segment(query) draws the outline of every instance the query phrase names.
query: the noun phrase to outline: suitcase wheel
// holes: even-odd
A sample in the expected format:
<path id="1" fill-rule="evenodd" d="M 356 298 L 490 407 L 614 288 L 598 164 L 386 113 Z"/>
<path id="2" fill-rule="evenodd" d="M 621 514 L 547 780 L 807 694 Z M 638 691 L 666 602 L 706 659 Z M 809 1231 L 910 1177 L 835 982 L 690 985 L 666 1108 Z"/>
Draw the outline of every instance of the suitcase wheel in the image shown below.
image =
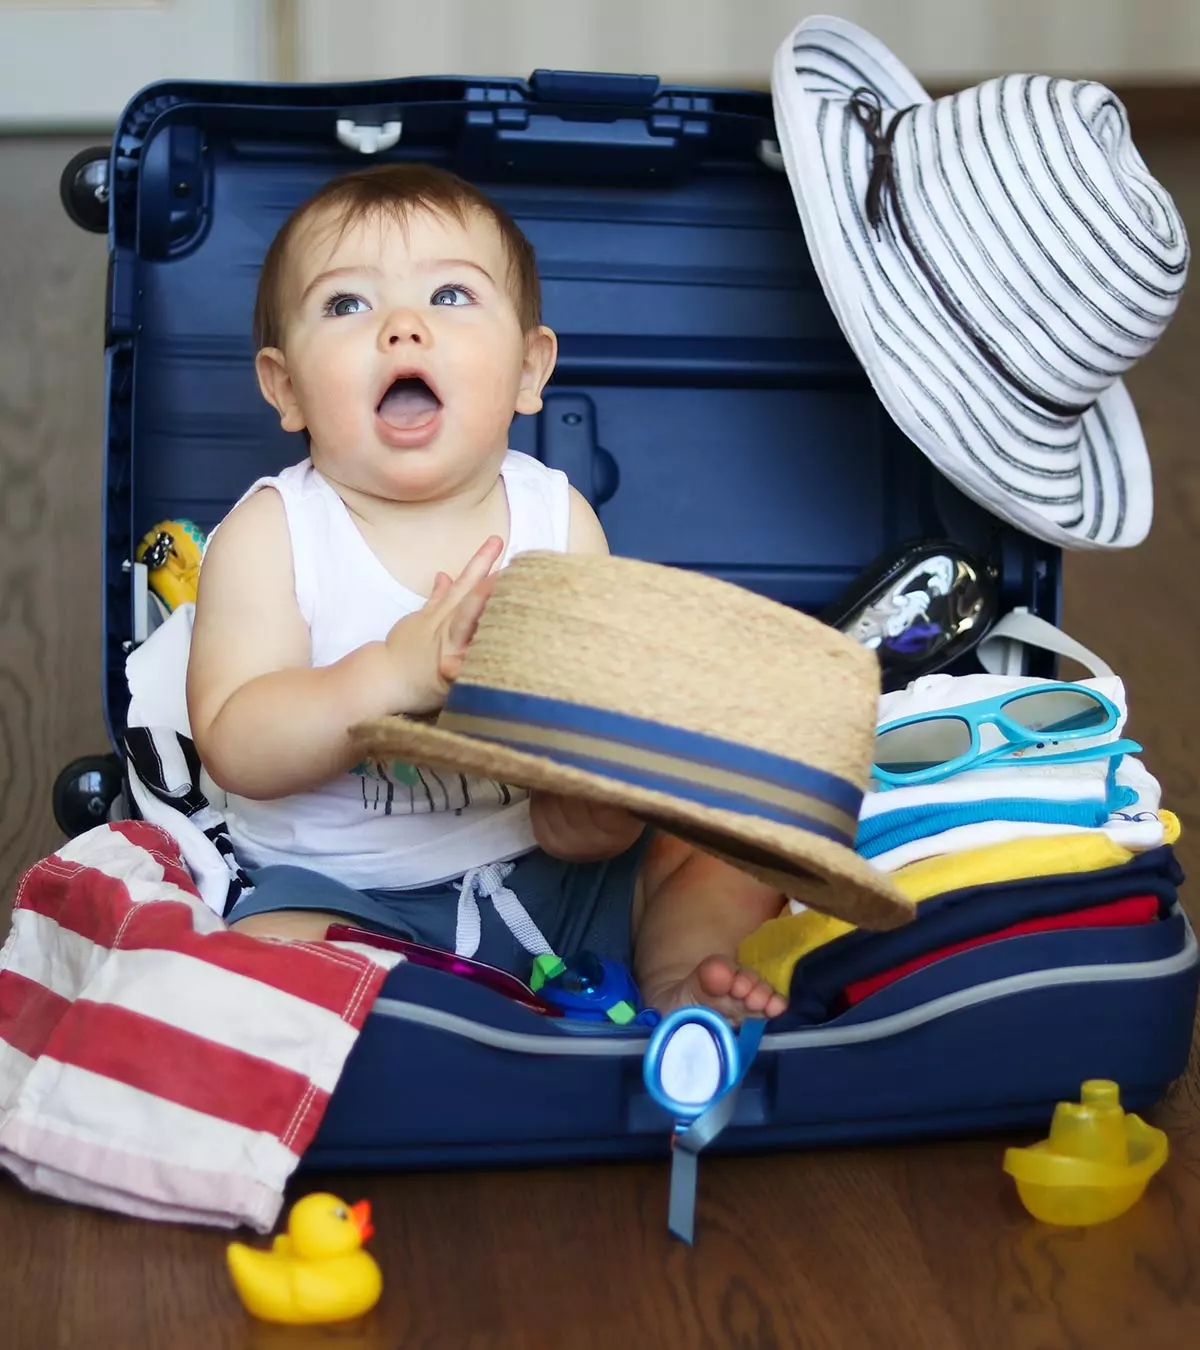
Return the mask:
<path id="1" fill-rule="evenodd" d="M 54 783 L 52 801 L 54 817 L 59 827 L 69 839 L 106 822 L 112 805 L 121 794 L 123 786 L 123 769 L 121 761 L 115 754 L 86 756 L 75 759 L 60 771 Z"/>
<path id="2" fill-rule="evenodd" d="M 106 233 L 108 225 L 108 167 L 110 150 L 109 146 L 91 146 L 77 153 L 66 165 L 60 179 L 60 199 L 67 214 L 75 224 L 90 232 Z"/>

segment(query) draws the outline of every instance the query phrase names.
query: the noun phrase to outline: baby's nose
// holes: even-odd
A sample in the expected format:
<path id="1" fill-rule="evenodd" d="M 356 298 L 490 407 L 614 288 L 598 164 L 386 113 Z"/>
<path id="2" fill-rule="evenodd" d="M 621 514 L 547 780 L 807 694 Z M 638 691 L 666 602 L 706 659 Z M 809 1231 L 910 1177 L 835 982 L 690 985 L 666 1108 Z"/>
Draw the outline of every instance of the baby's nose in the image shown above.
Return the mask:
<path id="1" fill-rule="evenodd" d="M 410 310 L 397 312 L 391 316 L 384 330 L 387 346 L 393 347 L 411 342 L 419 345 L 426 344 L 428 339 L 428 331 L 418 315 Z"/>

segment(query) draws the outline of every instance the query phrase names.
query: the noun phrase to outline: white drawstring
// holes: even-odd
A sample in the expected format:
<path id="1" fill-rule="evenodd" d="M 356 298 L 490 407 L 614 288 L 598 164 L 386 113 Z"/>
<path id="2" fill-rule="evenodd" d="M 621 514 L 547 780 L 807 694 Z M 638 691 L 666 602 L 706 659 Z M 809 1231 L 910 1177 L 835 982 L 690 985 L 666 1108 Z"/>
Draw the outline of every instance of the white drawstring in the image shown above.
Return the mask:
<path id="1" fill-rule="evenodd" d="M 491 864 L 468 871 L 462 879 L 458 904 L 455 941 L 455 954 L 470 958 L 478 951 L 481 939 L 480 900 L 490 900 L 499 916 L 522 947 L 533 956 L 550 954 L 552 949 L 514 892 L 503 884 L 515 868 L 515 862 Z"/>

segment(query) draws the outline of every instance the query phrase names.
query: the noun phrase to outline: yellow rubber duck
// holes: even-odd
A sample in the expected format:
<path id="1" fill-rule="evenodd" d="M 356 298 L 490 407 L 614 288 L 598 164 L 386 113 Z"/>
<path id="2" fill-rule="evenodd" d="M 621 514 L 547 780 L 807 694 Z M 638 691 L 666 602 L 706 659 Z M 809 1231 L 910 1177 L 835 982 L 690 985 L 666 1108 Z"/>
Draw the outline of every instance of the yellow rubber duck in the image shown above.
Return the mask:
<path id="1" fill-rule="evenodd" d="M 207 536 L 193 522 L 183 519 L 162 521 L 145 534 L 135 552 L 136 561 L 144 563 L 148 570 L 148 585 L 170 612 L 183 603 L 196 602 L 198 587 L 198 575 Z"/>
<path id="2" fill-rule="evenodd" d="M 314 1324 L 349 1320 L 365 1314 L 377 1303 L 382 1291 L 382 1275 L 376 1262 L 361 1246 L 373 1234 L 368 1201 L 350 1205 L 329 1193 L 313 1193 L 299 1200 L 290 1211 L 286 1234 L 276 1235 L 271 1251 L 256 1250 L 236 1241 L 227 1246 L 227 1264 L 234 1286 L 247 1312 L 265 1321 L 289 1324 Z"/>

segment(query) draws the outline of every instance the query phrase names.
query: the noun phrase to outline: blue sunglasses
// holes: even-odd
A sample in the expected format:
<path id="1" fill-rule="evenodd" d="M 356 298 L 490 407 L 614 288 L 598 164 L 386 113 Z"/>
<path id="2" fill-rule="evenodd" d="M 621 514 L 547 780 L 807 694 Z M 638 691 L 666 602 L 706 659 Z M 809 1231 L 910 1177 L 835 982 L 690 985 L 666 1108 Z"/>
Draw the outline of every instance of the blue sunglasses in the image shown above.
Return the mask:
<path id="1" fill-rule="evenodd" d="M 1039 750 L 1075 739 L 1093 738 L 1113 731 L 1119 723 L 1119 711 L 1108 698 L 1081 685 L 1063 682 L 1047 683 L 951 709 L 913 714 L 880 726 L 876 732 L 873 777 L 884 786 L 909 786 L 940 781 L 965 770 L 984 768 L 1033 748 Z M 1106 759 L 1140 751 L 1142 747 L 1129 739 L 1035 756 L 1039 765 Z M 993 725 L 1004 738 L 1002 743 L 986 750 L 982 749 L 981 727 Z"/>

